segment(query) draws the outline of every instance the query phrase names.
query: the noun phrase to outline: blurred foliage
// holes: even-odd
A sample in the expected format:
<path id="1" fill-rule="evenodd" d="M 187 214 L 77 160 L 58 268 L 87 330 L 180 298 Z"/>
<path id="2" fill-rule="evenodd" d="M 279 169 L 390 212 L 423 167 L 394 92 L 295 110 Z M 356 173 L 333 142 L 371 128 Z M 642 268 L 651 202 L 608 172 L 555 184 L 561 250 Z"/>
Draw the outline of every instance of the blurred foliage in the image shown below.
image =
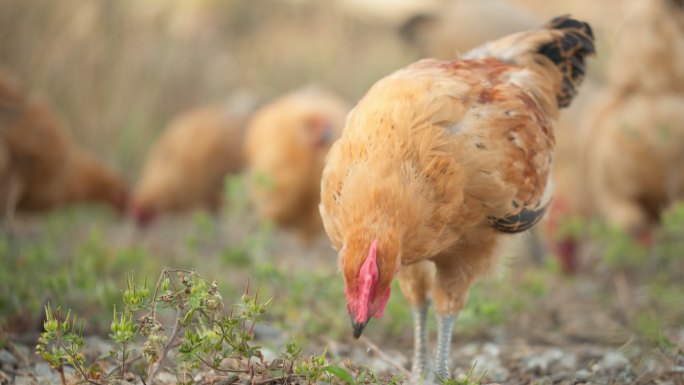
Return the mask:
<path id="1" fill-rule="evenodd" d="M 274 0 L 182 1 L 147 0 L 143 2 L 134 0 L 65 0 L 57 2 L 50 0 L 5 0 L 0 3 L 0 66 L 10 70 L 32 89 L 49 97 L 73 129 L 76 139 L 133 178 L 151 142 L 174 115 L 195 105 L 224 100 L 234 93 L 247 91 L 264 102 L 306 84 L 315 83 L 355 100 L 378 78 L 416 59 L 399 40 L 393 29 L 356 20 L 338 11 L 333 1 L 315 1 L 303 6 L 294 2 Z"/>
<path id="2" fill-rule="evenodd" d="M 0 279 L 7 284 L 0 285 L 0 323 L 13 316 L 22 315 L 17 321 L 26 323 L 25 327 L 32 327 L 31 322 L 36 324 L 40 321 L 37 316 L 45 302 L 50 301 L 67 304 L 79 313 L 93 318 L 92 326 L 101 331 L 106 321 L 100 311 L 92 312 L 96 308 L 110 308 L 119 302 L 119 277 L 132 268 L 142 273 L 159 268 L 159 261 L 151 257 L 145 249 L 138 246 L 124 246 L 111 244 L 101 228 L 112 219 L 82 208 L 55 212 L 49 216 L 45 229 L 38 239 L 15 239 L 11 242 L 3 237 L 0 248 L 0 263 L 6 268 L 0 269 Z M 75 233 L 74 223 L 87 221 L 88 225 L 79 229 L 81 234 Z"/>

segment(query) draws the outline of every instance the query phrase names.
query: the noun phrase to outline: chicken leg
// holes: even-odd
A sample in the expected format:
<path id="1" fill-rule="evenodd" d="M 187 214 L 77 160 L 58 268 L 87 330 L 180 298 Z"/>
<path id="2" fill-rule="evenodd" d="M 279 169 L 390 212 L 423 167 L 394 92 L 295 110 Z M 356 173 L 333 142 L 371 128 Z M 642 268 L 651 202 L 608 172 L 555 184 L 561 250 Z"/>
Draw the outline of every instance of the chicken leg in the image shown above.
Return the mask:
<path id="1" fill-rule="evenodd" d="M 427 315 L 430 302 L 429 297 L 433 282 L 434 272 L 434 263 L 425 261 L 402 267 L 398 275 L 399 279 L 400 288 L 404 296 L 411 305 L 414 322 L 414 348 L 411 378 L 413 383 L 420 383 L 428 378 L 429 373 L 428 350 Z"/>
<path id="2" fill-rule="evenodd" d="M 411 370 L 411 378 L 415 384 L 426 379 L 429 373 L 429 364 L 427 355 L 428 349 L 427 316 L 429 305 L 427 302 L 420 307 L 414 308 L 412 310 L 414 322 L 414 343 L 413 362 Z"/>
<path id="3" fill-rule="evenodd" d="M 438 314 L 437 317 L 437 344 L 435 358 L 435 375 L 437 380 L 445 379 L 449 377 L 449 368 L 450 348 L 451 344 L 453 327 L 456 316 L 454 315 L 446 315 L 446 316 Z"/>

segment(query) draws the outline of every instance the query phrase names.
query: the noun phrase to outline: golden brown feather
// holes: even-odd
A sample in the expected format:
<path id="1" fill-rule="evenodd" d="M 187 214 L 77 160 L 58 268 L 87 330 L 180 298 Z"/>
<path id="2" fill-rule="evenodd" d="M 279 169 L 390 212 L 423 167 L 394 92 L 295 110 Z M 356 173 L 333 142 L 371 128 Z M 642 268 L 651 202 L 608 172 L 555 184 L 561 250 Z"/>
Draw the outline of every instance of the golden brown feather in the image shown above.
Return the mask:
<path id="1" fill-rule="evenodd" d="M 0 162 L 3 166 L 1 171 L 0 190 L 11 192 L 2 196 L 2 206 L 10 205 L 20 210 L 39 211 L 77 202 L 100 202 L 109 204 L 120 210 L 124 209 L 127 192 L 127 188 L 123 179 L 98 161 L 91 155 L 74 144 L 66 125 L 63 121 L 44 100 L 27 94 L 16 81 L 8 73 L 0 73 L 0 150 L 5 154 L 0 154 Z"/>
<path id="2" fill-rule="evenodd" d="M 626 21 L 617 38 L 610 68 L 610 82 L 602 93 L 592 116 L 589 135 L 584 142 L 586 162 L 584 166 L 588 178 L 592 201 L 598 213 L 609 222 L 630 232 L 635 236 L 647 238 L 650 231 L 657 223 L 661 212 L 676 200 L 684 197 L 681 169 L 684 165 L 684 49 L 684 8 L 681 2 L 670 0 L 656 0 L 638 3 L 632 18 Z"/>
<path id="3" fill-rule="evenodd" d="M 178 212 L 195 208 L 203 208 L 215 212 L 221 207 L 224 179 L 227 175 L 240 171 L 243 166 L 242 146 L 250 108 L 245 108 L 228 103 L 199 107 L 188 111 L 175 118 L 150 150 L 132 198 L 132 213 L 139 225 L 145 225 L 161 213 Z"/>
<path id="4" fill-rule="evenodd" d="M 320 210 L 326 230 L 334 247 L 339 250 L 348 308 L 357 336 L 372 316 L 381 316 L 395 274 L 416 263 L 430 261 L 436 266 L 432 294 L 439 316 L 456 314 L 463 307 L 470 283 L 496 266 L 494 249 L 503 232 L 522 231 L 536 223 L 551 198 L 550 172 L 554 145 L 553 123 L 560 108 L 568 105 L 584 75 L 584 57 L 593 53 L 593 37 L 589 25 L 564 17 L 553 20 L 543 28 L 508 36 L 475 49 L 457 61 L 422 60 L 392 74 L 377 82 L 350 113 L 342 137 L 332 146 L 323 175 Z M 407 296 L 415 307 L 426 301 L 424 287 L 432 281 L 430 268 L 413 268 L 399 276 Z"/>
<path id="5" fill-rule="evenodd" d="M 307 88 L 284 96 L 264 107 L 256 113 L 248 128 L 245 149 L 248 166 L 251 195 L 258 213 L 262 219 L 272 221 L 279 225 L 296 228 L 305 241 L 310 241 L 323 230 L 317 208 L 320 195 L 320 179 L 325 157 L 332 143 L 340 134 L 349 106 L 337 97 L 318 89 Z"/>

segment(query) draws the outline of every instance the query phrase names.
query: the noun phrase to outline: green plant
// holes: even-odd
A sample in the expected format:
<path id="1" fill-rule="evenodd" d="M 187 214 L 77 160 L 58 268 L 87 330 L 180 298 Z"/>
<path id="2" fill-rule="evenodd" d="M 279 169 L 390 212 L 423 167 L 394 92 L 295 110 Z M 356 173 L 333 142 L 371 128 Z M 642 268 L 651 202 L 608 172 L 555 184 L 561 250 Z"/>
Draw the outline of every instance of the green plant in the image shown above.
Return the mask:
<path id="1" fill-rule="evenodd" d="M 460 379 L 444 378 L 437 376 L 437 380 L 440 384 L 445 385 L 480 385 L 482 380 L 486 376 L 487 372 L 486 371 L 482 372 L 478 377 L 474 377 L 475 372 L 474 372 L 478 362 L 475 362 L 466 375 Z"/>
<path id="2" fill-rule="evenodd" d="M 61 308 L 59 308 L 53 313 L 49 303 L 45 309 L 46 320 L 43 325 L 44 331 L 39 338 L 39 342 L 36 348 L 37 353 L 54 369 L 58 371 L 62 384 L 66 385 L 67 383 L 64 372 L 64 365 L 71 365 L 77 370 L 84 380 L 94 383 L 98 381 L 92 381 L 86 371 L 84 354 L 80 351 L 83 347 L 83 322 L 77 325 L 75 317 L 71 316 L 70 310 L 63 316 Z"/>
<path id="3" fill-rule="evenodd" d="M 276 378 L 286 383 L 302 378 L 311 384 L 321 381 L 337 384 L 375 384 L 381 382 L 376 374 L 366 368 L 355 374 L 351 371 L 329 363 L 326 357 L 326 351 L 300 362 L 304 349 L 294 341 L 290 341 L 278 360 L 266 363 L 259 347 L 253 343 L 254 326 L 265 316 L 270 300 L 261 301 L 259 288 L 252 295 L 248 282 L 239 303 L 225 310 L 217 281 L 210 281 L 193 271 L 177 269 L 163 269 L 153 289 L 148 288 L 146 280 L 137 284 L 132 275 L 126 275 L 126 286 L 123 292 L 123 311 L 114 308 L 109 337 L 116 346 L 106 358 L 119 369 L 105 373 L 97 362 L 88 364 L 83 355 L 83 325 L 77 323 L 69 311 L 62 320 L 60 308 L 53 314 L 50 306 L 46 307 L 45 331 L 36 350 L 64 379 L 64 365 L 73 366 L 82 380 L 98 385 L 111 383 L 119 379 L 134 380 L 135 375 L 140 375 L 149 384 L 153 384 L 163 364 L 173 355 L 174 359 L 170 367 L 180 383 L 190 383 L 198 371 L 208 367 L 220 373 L 228 373 L 253 379 Z M 145 374 L 131 372 L 130 364 L 143 358 L 146 363 Z M 167 334 L 161 314 L 172 315 L 173 325 Z M 135 341 L 139 336 L 143 341 L 142 346 Z M 387 383 L 397 383 L 397 378 Z"/>

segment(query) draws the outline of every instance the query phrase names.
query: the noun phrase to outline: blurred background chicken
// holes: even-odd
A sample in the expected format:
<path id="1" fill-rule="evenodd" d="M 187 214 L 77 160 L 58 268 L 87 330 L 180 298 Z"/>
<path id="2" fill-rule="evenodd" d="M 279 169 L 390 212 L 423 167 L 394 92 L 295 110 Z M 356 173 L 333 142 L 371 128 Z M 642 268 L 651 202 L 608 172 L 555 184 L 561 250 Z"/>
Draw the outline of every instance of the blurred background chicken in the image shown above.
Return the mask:
<path id="1" fill-rule="evenodd" d="M 4 214 L 10 219 L 15 209 L 21 211 L 42 211 L 74 203 L 104 203 L 122 211 L 126 203 L 127 189 L 125 181 L 113 171 L 97 160 L 89 153 L 75 144 L 65 123 L 44 99 L 28 94 L 11 75 L 4 71 L 0 71 L 0 205 Z"/>
<path id="2" fill-rule="evenodd" d="M 239 172 L 243 166 L 243 155 L 242 151 L 245 129 L 249 114 L 255 104 L 248 97 L 238 95 L 232 100 L 224 104 L 204 106 L 193 109 L 174 118 L 150 150 L 132 196 L 131 213 L 138 226 L 146 226 L 161 213 L 179 212 L 196 208 L 202 208 L 214 213 L 218 212 L 222 204 L 224 180 L 227 175 Z"/>
<path id="3" fill-rule="evenodd" d="M 526 10 L 507 0 L 482 0 L 478 1 L 464 0 L 447 0 L 411 16 L 400 29 L 401 36 L 412 45 L 418 48 L 422 56 L 433 57 L 440 59 L 450 59 L 488 41 L 493 40 L 501 36 L 530 29 L 541 24 L 536 18 Z"/>
<path id="4" fill-rule="evenodd" d="M 310 242 L 323 229 L 317 207 L 320 199 L 320 179 L 326 155 L 330 146 L 339 135 L 344 125 L 345 118 L 350 108 L 346 102 L 326 91 L 310 87 L 293 92 L 278 99 L 260 109 L 255 115 L 248 128 L 245 147 L 251 196 L 258 215 L 265 221 L 271 221 L 282 226 L 295 228 L 304 242 Z"/>
<path id="5" fill-rule="evenodd" d="M 599 214 L 610 222 L 636 235 L 642 234 L 658 222 L 660 212 L 675 200 L 684 197 L 684 131 L 684 2 L 677 0 L 659 0 L 638 3 L 631 19 L 626 22 L 617 40 L 609 71 L 609 84 L 595 113 L 591 129 L 592 139 L 587 144 L 587 168 L 593 199 Z"/>
<path id="6" fill-rule="evenodd" d="M 333 145 L 323 174 L 320 209 L 326 231 L 339 255 L 344 278 L 347 307 L 357 339 L 371 317 L 382 317 L 394 277 L 398 276 L 402 291 L 413 308 L 415 327 L 413 376 L 428 377 L 426 313 L 431 289 L 437 315 L 437 345 L 434 371 L 438 377 L 447 378 L 453 322 L 465 303 L 468 291 L 475 279 L 491 271 L 497 264 L 495 248 L 503 234 L 523 232 L 533 226 L 543 215 L 551 198 L 552 184 L 550 180 L 554 141 L 553 122 L 558 116 L 558 109 L 569 105 L 584 77 L 585 67 L 584 58 L 594 52 L 593 34 L 588 24 L 565 17 L 552 20 L 543 28 L 508 36 L 472 50 L 459 61 L 422 60 L 377 82 L 350 113 L 342 137 Z"/>
<path id="7" fill-rule="evenodd" d="M 550 214 L 549 229 L 552 247 L 560 258 L 562 267 L 569 272 L 578 269 L 581 240 L 574 234 L 558 234 L 559 226 L 573 216 L 589 220 L 597 216 L 646 243 L 650 241 L 652 228 L 658 223 L 661 212 L 676 200 L 684 197 L 684 187 L 681 169 L 684 165 L 684 58 L 684 4 L 677 0 L 658 0 L 645 2 L 635 2 L 616 36 L 607 71 L 608 84 L 593 91 L 591 106 L 584 109 L 584 118 L 575 133 L 574 161 L 558 171 L 560 179 L 570 182 L 558 188 Z"/>
<path id="8" fill-rule="evenodd" d="M 578 268 L 576 255 L 579 249 L 579 240 L 568 234 L 568 225 L 577 218 L 587 218 L 591 216 L 592 209 L 585 173 L 581 165 L 584 151 L 583 145 L 588 134 L 589 120 L 589 113 L 595 106 L 601 86 L 587 78 L 582 85 L 582 90 L 573 101 L 572 105 L 561 111 L 554 133 L 556 141 L 552 171 L 552 177 L 554 184 L 554 197 L 541 225 L 531 229 L 528 241 L 528 249 L 537 263 L 542 263 L 547 256 L 551 255 L 557 259 L 562 272 L 569 274 L 576 272 Z"/>

